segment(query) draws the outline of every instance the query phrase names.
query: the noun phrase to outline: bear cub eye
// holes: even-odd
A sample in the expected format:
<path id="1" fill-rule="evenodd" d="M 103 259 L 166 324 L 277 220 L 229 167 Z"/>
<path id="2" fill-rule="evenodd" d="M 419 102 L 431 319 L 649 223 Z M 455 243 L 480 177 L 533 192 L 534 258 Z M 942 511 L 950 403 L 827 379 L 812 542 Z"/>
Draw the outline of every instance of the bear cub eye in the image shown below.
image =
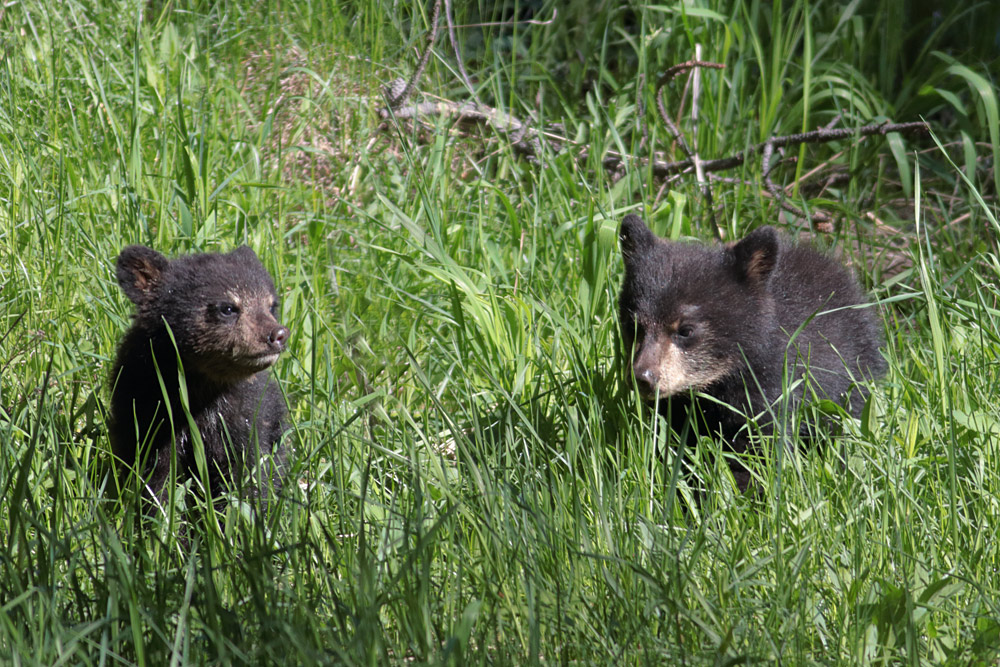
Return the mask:
<path id="1" fill-rule="evenodd" d="M 680 344 L 686 344 L 691 342 L 695 335 L 695 327 L 690 324 L 681 324 L 677 329 L 674 335 L 675 341 Z"/>
<path id="2" fill-rule="evenodd" d="M 271 305 L 270 309 L 270 313 L 273 317 L 277 319 L 278 317 L 279 305 L 280 304 L 276 302 Z"/>
<path id="3" fill-rule="evenodd" d="M 217 305 L 216 308 L 217 313 L 222 317 L 226 319 L 230 319 L 239 315 L 240 311 L 239 307 L 232 303 L 224 302 Z"/>

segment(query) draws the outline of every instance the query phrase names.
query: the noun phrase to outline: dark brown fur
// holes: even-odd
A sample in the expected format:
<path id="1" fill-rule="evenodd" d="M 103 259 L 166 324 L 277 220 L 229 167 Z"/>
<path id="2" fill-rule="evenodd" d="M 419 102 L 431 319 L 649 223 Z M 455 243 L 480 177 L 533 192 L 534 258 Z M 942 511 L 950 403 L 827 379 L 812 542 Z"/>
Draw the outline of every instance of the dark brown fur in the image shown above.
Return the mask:
<path id="1" fill-rule="evenodd" d="M 639 390 L 648 400 L 657 402 L 677 433 L 692 432 L 689 414 L 697 414 L 699 432 L 720 435 L 728 448 L 741 452 L 747 448 L 746 415 L 755 416 L 765 433 L 773 429 L 775 404 L 786 385 L 805 378 L 789 395 L 793 406 L 812 396 L 840 402 L 857 417 L 865 400 L 864 388 L 854 384 L 882 376 L 886 366 L 879 352 L 882 336 L 873 307 L 861 307 L 868 301 L 857 283 L 842 265 L 811 248 L 786 242 L 772 227 L 762 227 L 730 246 L 710 246 L 672 242 L 657 238 L 636 215 L 628 215 L 621 224 L 620 242 L 626 268 L 619 303 L 621 328 L 626 350 L 632 353 L 632 370 Z M 738 465 L 732 468 L 742 489 L 750 482 L 747 471 Z M 695 392 L 706 394 L 718 401 L 696 396 Z"/>
<path id="2" fill-rule="evenodd" d="M 228 485 L 242 486 L 244 466 L 260 460 L 260 454 L 273 452 L 279 463 L 283 453 L 279 444 L 285 407 L 280 391 L 267 370 L 285 347 L 289 331 L 277 321 L 278 299 L 272 280 L 252 250 L 244 246 L 226 254 L 199 254 L 171 260 L 145 246 L 128 246 L 117 259 L 117 280 L 136 308 L 133 324 L 121 341 L 112 375 L 110 430 L 113 452 L 122 464 L 132 467 L 137 462 L 146 482 L 146 496 L 163 503 L 173 455 L 176 451 L 177 478 L 198 477 L 193 436 L 181 397 L 180 369 L 186 386 L 188 411 L 203 441 L 211 495 L 216 495 Z M 269 480 L 280 486 L 280 478 Z"/>

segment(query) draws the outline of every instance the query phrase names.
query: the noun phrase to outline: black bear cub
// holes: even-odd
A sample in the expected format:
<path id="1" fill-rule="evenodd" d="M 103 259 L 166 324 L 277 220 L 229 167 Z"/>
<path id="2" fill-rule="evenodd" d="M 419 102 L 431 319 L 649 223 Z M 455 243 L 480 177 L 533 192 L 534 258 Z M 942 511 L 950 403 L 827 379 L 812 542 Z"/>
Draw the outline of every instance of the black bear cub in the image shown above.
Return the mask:
<path id="1" fill-rule="evenodd" d="M 161 505 L 167 498 L 166 487 L 175 450 L 177 479 L 199 478 L 190 423 L 182 402 L 180 374 L 185 378 L 188 411 L 202 438 L 212 497 L 227 487 L 242 484 L 244 470 L 260 461 L 261 455 L 273 453 L 278 464 L 283 454 L 279 441 L 283 430 L 284 400 L 268 371 L 285 347 L 290 331 L 278 322 L 278 295 L 268 273 L 250 247 L 241 247 L 227 254 L 198 254 L 171 260 L 145 246 L 127 246 L 117 259 L 117 282 L 136 307 L 133 324 L 120 343 L 111 378 L 112 388 L 110 431 L 113 452 L 123 465 L 133 466 L 137 461 L 146 481 L 145 495 Z"/>
<path id="2" fill-rule="evenodd" d="M 854 384 L 882 376 L 887 365 L 879 352 L 882 337 L 873 307 L 861 307 L 868 301 L 858 284 L 842 265 L 809 247 L 791 243 L 765 225 L 729 246 L 710 246 L 673 242 L 657 238 L 637 215 L 627 215 L 620 226 L 620 244 L 626 269 L 619 299 L 619 313 L 625 351 L 632 353 L 632 369 L 637 387 L 645 399 L 656 402 L 676 433 L 719 435 L 727 449 L 739 452 L 747 449 L 746 415 L 755 416 L 763 432 L 771 431 L 783 387 L 790 386 L 791 405 L 815 397 L 838 401 L 857 417 L 864 403 L 864 392 Z M 733 475 L 743 491 L 751 479 L 744 467 L 732 463 Z"/>

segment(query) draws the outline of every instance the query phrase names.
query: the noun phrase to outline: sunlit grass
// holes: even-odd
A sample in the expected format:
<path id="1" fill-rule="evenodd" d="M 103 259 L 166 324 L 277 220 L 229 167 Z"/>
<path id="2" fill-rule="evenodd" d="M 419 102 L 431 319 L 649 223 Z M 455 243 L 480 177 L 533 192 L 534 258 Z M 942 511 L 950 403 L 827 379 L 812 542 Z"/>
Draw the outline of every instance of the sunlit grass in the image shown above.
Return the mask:
<path id="1" fill-rule="evenodd" d="M 905 3 L 722 3 L 598 8 L 583 2 L 547 4 L 457 12 L 459 41 L 477 96 L 541 127 L 554 121 L 589 157 L 547 150 L 532 164 L 483 129 L 460 137 L 446 119 L 421 127 L 382 121 L 380 85 L 408 73 L 425 38 L 429 8 L 421 4 L 191 2 L 11 4 L 0 20 L 0 431 L 0 653 L 22 664 L 345 663 L 870 663 L 992 663 L 1000 650 L 997 527 L 1000 457 L 997 214 L 997 128 L 995 11 L 961 3 L 937 17 L 908 17 Z M 692 58 L 696 43 L 725 70 L 703 72 L 697 138 L 687 120 L 692 101 L 683 76 L 669 85 L 668 104 L 704 159 L 728 156 L 767 138 L 825 126 L 928 119 L 938 140 L 894 136 L 795 148 L 773 176 L 798 203 L 838 215 L 838 233 L 816 241 L 840 251 L 878 298 L 890 368 L 862 417 L 794 456 L 766 442 L 755 468 L 761 491 L 738 494 L 716 444 L 704 440 L 682 469 L 666 435 L 631 395 L 617 345 L 618 220 L 640 211 L 660 235 L 712 238 L 705 203 L 691 175 L 665 189 L 640 165 L 611 178 L 599 161 L 610 150 L 684 158 L 653 110 L 655 81 L 666 67 Z M 170 255 L 250 244 L 277 280 L 292 344 L 275 371 L 290 404 L 291 481 L 264 515 L 234 497 L 214 523 L 181 488 L 174 500 L 188 509 L 183 527 L 155 520 L 141 529 L 131 497 L 117 498 L 104 425 L 108 371 L 130 310 L 113 279 L 114 259 L 123 245 L 139 242 Z M 759 163 L 749 161 L 713 185 L 717 219 L 729 239 L 763 223 L 809 229 L 764 194 Z M 471 95 L 454 74 L 454 52 L 443 33 L 421 89 L 457 100 Z M 647 110 L 648 144 L 642 144 L 637 94 Z M 818 181 L 796 180 L 821 164 Z"/>

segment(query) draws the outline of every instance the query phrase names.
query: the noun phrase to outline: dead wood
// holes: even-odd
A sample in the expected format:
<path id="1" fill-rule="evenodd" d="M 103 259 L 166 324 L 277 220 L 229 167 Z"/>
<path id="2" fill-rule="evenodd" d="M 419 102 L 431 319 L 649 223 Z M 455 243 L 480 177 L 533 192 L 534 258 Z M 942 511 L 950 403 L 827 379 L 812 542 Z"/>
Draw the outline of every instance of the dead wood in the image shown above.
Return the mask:
<path id="1" fill-rule="evenodd" d="M 713 173 L 736 168 L 759 154 L 765 189 L 781 207 L 799 217 L 811 219 L 821 231 L 833 231 L 832 217 L 821 211 L 807 213 L 788 201 L 782 190 L 773 181 L 771 175 L 777 164 L 775 153 L 782 148 L 802 144 L 818 144 L 847 139 L 899 133 L 927 133 L 930 127 L 924 122 L 882 123 L 853 128 L 835 128 L 839 115 L 829 126 L 808 132 L 774 137 L 727 157 L 702 161 L 668 113 L 664 92 L 666 85 L 679 74 L 695 68 L 723 69 L 724 65 L 695 58 L 668 68 L 657 80 L 655 97 L 658 115 L 686 158 L 671 162 L 609 150 L 601 160 L 602 167 L 614 177 L 627 168 L 649 169 L 655 178 L 664 179 L 695 172 L 708 211 L 713 210 L 710 180 L 724 180 Z M 464 129 L 479 125 L 488 128 L 507 141 L 518 154 L 532 162 L 542 160 L 543 142 L 554 154 L 573 148 L 577 161 L 584 162 L 590 158 L 589 150 L 564 136 L 560 124 L 538 129 L 510 114 L 476 101 L 458 102 L 443 99 L 404 105 L 417 86 L 437 37 L 439 18 L 443 1 L 448 32 L 463 81 L 475 98 L 475 90 L 465 71 L 455 39 L 450 0 L 437 0 L 431 10 L 430 29 L 426 46 L 410 79 L 397 78 L 384 89 L 386 104 L 378 112 L 386 122 L 391 119 L 417 121 L 436 117 L 448 119 Z M 641 86 L 637 92 L 637 107 L 642 138 L 639 144 L 640 151 L 649 144 Z M 693 104 L 697 106 L 697 92 Z"/>

